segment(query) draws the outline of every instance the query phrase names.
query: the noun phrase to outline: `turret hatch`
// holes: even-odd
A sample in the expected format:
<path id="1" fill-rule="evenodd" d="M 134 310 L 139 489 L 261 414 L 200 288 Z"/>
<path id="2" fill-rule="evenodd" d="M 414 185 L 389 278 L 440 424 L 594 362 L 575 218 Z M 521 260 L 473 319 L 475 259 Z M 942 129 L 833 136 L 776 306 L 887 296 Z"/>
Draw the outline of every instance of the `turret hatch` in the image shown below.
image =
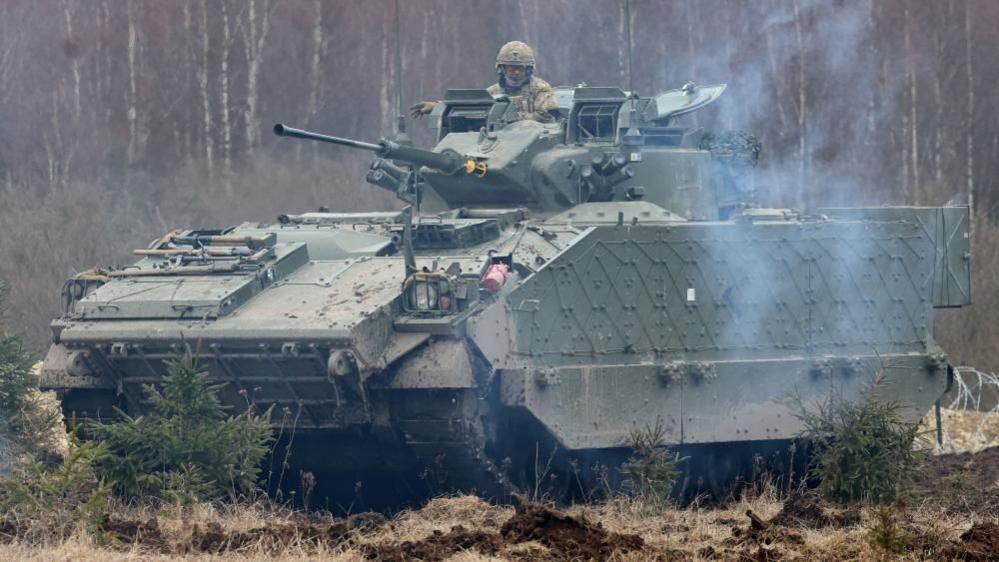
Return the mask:
<path id="1" fill-rule="evenodd" d="M 702 108 L 713 102 L 720 97 L 726 88 L 726 84 L 699 86 L 689 83 L 682 88 L 661 93 L 654 97 L 654 103 L 648 105 L 645 118 L 651 121 L 662 121 L 680 116 Z"/>

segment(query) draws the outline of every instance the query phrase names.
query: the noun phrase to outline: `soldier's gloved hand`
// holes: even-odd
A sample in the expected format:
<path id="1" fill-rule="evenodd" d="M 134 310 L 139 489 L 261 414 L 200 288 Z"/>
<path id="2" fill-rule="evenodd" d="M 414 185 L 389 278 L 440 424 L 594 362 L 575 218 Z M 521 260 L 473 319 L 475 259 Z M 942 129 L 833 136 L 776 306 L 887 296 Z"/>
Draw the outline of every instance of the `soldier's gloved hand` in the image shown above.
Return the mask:
<path id="1" fill-rule="evenodd" d="M 438 102 L 429 100 L 416 103 L 409 108 L 412 117 L 418 119 L 432 112 Z"/>

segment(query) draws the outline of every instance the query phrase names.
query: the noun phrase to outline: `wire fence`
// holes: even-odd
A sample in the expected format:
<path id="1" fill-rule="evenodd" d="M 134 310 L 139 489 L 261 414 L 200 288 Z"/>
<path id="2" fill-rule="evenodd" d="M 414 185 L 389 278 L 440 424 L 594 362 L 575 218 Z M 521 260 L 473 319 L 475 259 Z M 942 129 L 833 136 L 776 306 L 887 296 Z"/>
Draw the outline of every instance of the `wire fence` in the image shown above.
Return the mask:
<path id="1" fill-rule="evenodd" d="M 999 445 L 999 375 L 965 366 L 955 368 L 954 387 L 941 403 L 942 408 L 940 419 L 942 423 L 941 442 L 934 442 L 934 453 L 974 452 Z"/>

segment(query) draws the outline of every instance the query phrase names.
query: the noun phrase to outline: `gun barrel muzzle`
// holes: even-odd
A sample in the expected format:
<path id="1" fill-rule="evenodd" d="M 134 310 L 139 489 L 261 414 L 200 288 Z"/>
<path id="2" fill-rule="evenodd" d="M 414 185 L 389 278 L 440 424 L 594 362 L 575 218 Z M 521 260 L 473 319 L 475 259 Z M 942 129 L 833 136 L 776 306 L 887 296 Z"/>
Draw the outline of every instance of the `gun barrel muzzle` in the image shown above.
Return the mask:
<path id="1" fill-rule="evenodd" d="M 355 140 L 316 133 L 286 126 L 280 123 L 273 126 L 273 131 L 275 135 L 284 137 L 285 136 L 305 139 L 351 147 L 376 152 L 381 150 L 382 146 L 378 144 L 364 142 Z"/>

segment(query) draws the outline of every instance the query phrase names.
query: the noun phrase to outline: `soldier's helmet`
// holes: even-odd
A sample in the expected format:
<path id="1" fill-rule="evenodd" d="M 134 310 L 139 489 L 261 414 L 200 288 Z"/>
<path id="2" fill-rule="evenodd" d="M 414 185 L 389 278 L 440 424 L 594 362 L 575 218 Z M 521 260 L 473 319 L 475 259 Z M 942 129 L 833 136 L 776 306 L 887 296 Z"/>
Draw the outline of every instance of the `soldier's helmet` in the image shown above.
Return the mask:
<path id="1" fill-rule="evenodd" d="M 535 57 L 532 48 L 524 42 L 518 41 L 512 41 L 503 45 L 498 52 L 496 60 L 496 67 L 499 68 L 504 65 L 535 67 Z"/>

